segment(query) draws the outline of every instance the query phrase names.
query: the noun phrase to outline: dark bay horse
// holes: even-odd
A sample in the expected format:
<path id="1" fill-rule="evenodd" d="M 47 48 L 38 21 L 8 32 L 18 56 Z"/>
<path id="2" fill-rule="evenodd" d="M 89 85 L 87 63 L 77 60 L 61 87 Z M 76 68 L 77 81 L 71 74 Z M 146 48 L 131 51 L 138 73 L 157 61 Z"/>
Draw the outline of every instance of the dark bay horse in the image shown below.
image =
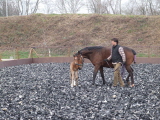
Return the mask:
<path id="1" fill-rule="evenodd" d="M 84 57 L 82 58 L 85 58 L 89 59 L 94 66 L 93 81 L 93 85 L 95 84 L 95 80 L 98 70 L 100 70 L 100 72 L 103 82 L 104 85 L 105 83 L 104 75 L 103 71 L 103 67 L 114 68 L 112 64 L 112 61 L 108 62 L 108 63 L 103 60 L 106 59 L 110 56 L 111 52 L 111 49 L 106 47 L 100 46 L 93 46 L 91 47 L 87 47 L 82 49 L 77 52 L 74 56 L 80 56 L 80 55 Z M 132 49 L 126 47 L 122 47 L 124 48 L 124 52 L 126 56 L 126 62 L 125 67 L 127 71 L 129 74 L 126 79 L 126 81 L 129 85 L 130 81 L 129 83 L 129 77 L 131 77 L 131 87 L 135 86 L 134 85 L 133 70 L 131 66 L 130 66 L 134 61 L 134 57 L 135 51 Z"/>

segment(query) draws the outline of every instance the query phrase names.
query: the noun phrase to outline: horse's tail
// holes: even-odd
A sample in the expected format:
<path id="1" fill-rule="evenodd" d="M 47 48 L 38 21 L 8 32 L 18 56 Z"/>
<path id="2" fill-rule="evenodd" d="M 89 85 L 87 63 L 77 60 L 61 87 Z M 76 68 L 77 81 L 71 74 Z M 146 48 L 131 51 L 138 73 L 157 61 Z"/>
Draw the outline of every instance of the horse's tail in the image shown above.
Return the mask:
<path id="1" fill-rule="evenodd" d="M 135 65 L 136 61 L 136 54 L 135 50 L 132 49 L 132 52 L 134 56 L 134 61 L 133 59 Z"/>

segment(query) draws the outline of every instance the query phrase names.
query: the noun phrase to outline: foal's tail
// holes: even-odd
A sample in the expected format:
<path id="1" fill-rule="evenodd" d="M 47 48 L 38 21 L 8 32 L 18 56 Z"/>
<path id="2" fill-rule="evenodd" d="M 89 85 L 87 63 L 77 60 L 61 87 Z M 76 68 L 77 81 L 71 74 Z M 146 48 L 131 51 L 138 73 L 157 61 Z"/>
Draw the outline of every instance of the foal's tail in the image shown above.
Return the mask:
<path id="1" fill-rule="evenodd" d="M 132 49 L 132 52 L 134 56 L 134 61 L 133 59 L 135 65 L 136 61 L 136 54 L 135 50 Z"/>

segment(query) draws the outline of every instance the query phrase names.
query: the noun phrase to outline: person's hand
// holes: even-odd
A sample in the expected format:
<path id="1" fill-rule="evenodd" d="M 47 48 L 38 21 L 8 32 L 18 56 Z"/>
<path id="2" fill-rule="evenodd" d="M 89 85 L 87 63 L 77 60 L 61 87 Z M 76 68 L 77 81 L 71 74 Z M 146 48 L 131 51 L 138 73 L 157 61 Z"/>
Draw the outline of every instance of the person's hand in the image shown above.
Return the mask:
<path id="1" fill-rule="evenodd" d="M 109 60 L 108 59 L 104 59 L 105 62 L 109 62 Z"/>

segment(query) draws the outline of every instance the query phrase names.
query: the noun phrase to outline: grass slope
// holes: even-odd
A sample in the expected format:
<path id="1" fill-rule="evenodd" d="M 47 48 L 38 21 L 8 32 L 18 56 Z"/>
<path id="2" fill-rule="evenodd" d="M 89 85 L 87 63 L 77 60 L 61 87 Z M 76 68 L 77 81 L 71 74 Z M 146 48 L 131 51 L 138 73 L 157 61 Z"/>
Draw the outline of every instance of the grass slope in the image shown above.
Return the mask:
<path id="1" fill-rule="evenodd" d="M 39 14 L 33 14 L 35 15 L 24 16 L 2 17 L 0 19 L 0 49 L 4 48 L 17 47 L 25 48 L 26 47 L 37 46 L 41 47 L 45 45 L 50 46 L 59 46 L 59 48 L 67 47 L 82 46 L 103 45 L 110 46 L 110 38 L 116 37 L 120 39 L 120 44 L 126 46 L 130 47 L 135 46 L 151 46 L 155 45 L 160 46 L 160 16 L 135 16 L 113 15 L 106 15 L 88 14 L 90 15 L 82 14 L 78 15 L 78 14 L 51 15 Z"/>

